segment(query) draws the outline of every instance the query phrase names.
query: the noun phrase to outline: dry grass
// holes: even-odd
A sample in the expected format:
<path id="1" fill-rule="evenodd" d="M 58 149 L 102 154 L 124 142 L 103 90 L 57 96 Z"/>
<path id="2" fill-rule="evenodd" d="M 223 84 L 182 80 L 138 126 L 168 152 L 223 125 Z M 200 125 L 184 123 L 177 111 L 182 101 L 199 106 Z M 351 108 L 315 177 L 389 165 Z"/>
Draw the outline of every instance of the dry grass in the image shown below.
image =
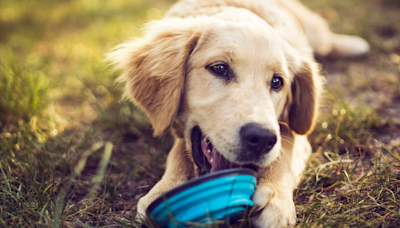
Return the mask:
<path id="1" fill-rule="evenodd" d="M 157 182 L 163 173 L 165 158 L 172 142 L 171 136 L 153 139 L 151 128 L 143 115 L 127 102 L 119 102 L 121 94 L 113 82 L 117 75 L 110 72 L 103 58 L 112 47 L 132 36 L 138 36 L 143 23 L 151 19 L 158 19 L 173 1 L 117 0 L 26 1 L 4 0 L 0 2 L 0 122 L 0 227 L 95 227 L 102 226 L 133 227 L 146 225 L 135 222 L 136 205 L 138 200 Z M 370 55 L 362 59 L 341 60 L 329 58 L 319 58 L 327 78 L 326 98 L 318 126 L 310 138 L 315 151 L 304 174 L 304 180 L 294 193 L 297 210 L 297 227 L 400 227 L 400 169 L 400 22 L 400 5 L 397 0 L 304 1 L 306 5 L 326 17 L 336 32 L 361 35 L 371 43 L 372 51 Z M 246 221 L 234 227 L 250 227 Z"/>

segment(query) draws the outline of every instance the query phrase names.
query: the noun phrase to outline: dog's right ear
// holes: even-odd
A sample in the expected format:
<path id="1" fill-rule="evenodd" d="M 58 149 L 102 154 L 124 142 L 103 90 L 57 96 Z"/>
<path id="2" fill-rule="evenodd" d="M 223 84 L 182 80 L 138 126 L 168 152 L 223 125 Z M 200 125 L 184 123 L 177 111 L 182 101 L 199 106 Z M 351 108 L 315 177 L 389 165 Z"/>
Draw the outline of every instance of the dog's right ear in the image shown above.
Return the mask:
<path id="1" fill-rule="evenodd" d="M 179 108 L 186 70 L 186 66 L 190 55 L 197 45 L 200 34 L 196 33 L 189 24 L 190 20 L 176 19 L 165 19 L 149 23 L 147 29 L 143 38 L 134 40 L 130 42 L 117 46 L 112 53 L 108 54 L 107 59 L 114 64 L 116 69 L 122 69 L 123 73 L 118 79 L 119 82 L 125 83 L 125 97 L 130 99 L 144 111 L 149 117 L 153 127 L 155 136 L 163 135 L 168 131 L 174 120 Z"/>

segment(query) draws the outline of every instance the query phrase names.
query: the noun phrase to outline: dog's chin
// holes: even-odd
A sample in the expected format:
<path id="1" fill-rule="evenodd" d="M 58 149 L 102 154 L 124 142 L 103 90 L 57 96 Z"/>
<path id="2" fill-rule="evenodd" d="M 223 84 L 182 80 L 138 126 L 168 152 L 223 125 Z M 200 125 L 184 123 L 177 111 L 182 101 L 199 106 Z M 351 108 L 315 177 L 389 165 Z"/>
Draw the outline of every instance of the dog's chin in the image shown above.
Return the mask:
<path id="1" fill-rule="evenodd" d="M 256 171 L 258 170 L 258 166 L 254 164 L 243 164 L 235 163 L 230 161 L 221 154 L 206 137 L 201 131 L 200 127 L 197 126 L 192 129 L 191 137 L 192 147 L 192 153 L 194 160 L 196 164 L 199 169 L 199 176 L 206 174 L 215 172 L 221 170 L 236 168 L 248 168 L 252 169 Z"/>

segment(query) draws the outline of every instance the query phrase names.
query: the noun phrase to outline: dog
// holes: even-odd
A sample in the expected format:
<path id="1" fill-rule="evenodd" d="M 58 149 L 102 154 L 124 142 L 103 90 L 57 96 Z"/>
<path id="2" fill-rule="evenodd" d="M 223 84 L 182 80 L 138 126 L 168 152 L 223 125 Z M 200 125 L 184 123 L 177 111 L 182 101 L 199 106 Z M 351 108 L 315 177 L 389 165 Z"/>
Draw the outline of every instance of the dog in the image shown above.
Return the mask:
<path id="1" fill-rule="evenodd" d="M 333 55 L 344 57 L 363 55 L 369 51 L 368 43 L 360 37 L 332 33 L 324 20 L 295 0 L 182 0 L 175 3 L 162 19 L 148 24 L 143 37 L 118 45 L 107 57 L 122 73 L 118 80 L 126 86 L 124 95 L 145 112 L 151 121 L 155 136 L 160 136 L 171 130 L 175 140 L 166 162 L 166 169 L 162 178 L 138 203 L 138 216 L 145 217 L 148 204 L 167 191 L 193 178 L 220 170 L 238 167 L 252 168 L 257 171 L 257 187 L 252 198 L 258 210 L 252 218 L 252 224 L 257 227 L 280 227 L 296 224 L 296 213 L 293 198 L 293 192 L 300 180 L 301 174 L 312 151 L 307 135 L 312 131 L 316 120 L 324 81 L 313 55 Z"/>

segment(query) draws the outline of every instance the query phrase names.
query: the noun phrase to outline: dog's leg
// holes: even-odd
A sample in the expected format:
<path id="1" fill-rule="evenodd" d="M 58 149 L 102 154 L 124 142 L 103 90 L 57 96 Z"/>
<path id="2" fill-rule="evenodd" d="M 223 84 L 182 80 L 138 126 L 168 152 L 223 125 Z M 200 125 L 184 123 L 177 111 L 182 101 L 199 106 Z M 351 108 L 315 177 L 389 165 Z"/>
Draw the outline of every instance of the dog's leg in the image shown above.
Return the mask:
<path id="1" fill-rule="evenodd" d="M 300 179 L 301 174 L 305 168 L 306 162 L 311 154 L 311 147 L 307 139 L 307 136 L 301 136 L 297 135 L 291 140 L 284 139 L 282 143 L 282 148 L 284 148 L 280 157 L 269 167 L 259 171 L 258 184 L 254 195 L 253 196 L 253 200 L 257 207 L 256 211 L 252 218 L 253 225 L 260 228 L 269 227 L 284 227 L 290 225 L 294 225 L 296 222 L 296 214 L 295 205 L 293 201 L 293 191 L 296 187 Z"/>
<path id="2" fill-rule="evenodd" d="M 180 138 L 176 138 L 174 145 L 168 155 L 166 167 L 166 170 L 161 180 L 144 196 L 139 200 L 137 211 L 137 217 L 144 219 L 146 216 L 146 210 L 150 203 L 152 203 L 155 199 L 169 190 L 187 181 L 191 177 L 188 175 L 194 174 L 194 168 L 192 163 L 186 155 L 185 148 L 185 143 L 184 139 Z"/>
<path id="3" fill-rule="evenodd" d="M 256 227 L 260 228 L 273 227 L 284 227 L 295 224 L 296 220 L 296 215 L 295 206 L 293 200 L 294 179 L 289 172 L 279 168 L 282 173 L 273 177 L 267 176 L 259 180 L 255 193 L 252 198 L 257 208 L 252 217 L 252 224 Z M 269 169 L 264 171 L 271 174 Z"/>
<path id="4" fill-rule="evenodd" d="M 348 57 L 364 55 L 369 52 L 370 48 L 367 42 L 360 37 L 347 35 L 337 34 L 331 32 L 327 23 L 324 19 L 317 14 L 311 11 L 304 6 L 297 0 L 277 0 L 280 4 L 294 15 L 301 23 L 305 32 L 309 42 L 315 53 L 323 56 L 328 54 L 341 57 Z"/>

